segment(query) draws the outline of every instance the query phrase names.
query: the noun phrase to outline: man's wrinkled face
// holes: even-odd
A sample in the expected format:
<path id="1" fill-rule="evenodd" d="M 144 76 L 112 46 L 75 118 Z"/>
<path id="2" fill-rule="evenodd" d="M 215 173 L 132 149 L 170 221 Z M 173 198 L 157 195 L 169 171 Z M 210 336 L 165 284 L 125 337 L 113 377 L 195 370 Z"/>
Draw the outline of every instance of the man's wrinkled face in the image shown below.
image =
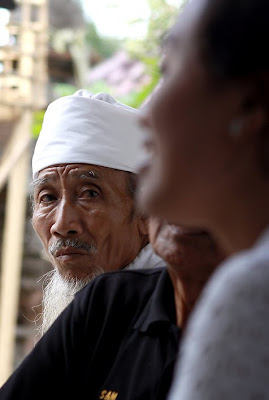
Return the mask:
<path id="1" fill-rule="evenodd" d="M 84 279 L 100 270 L 109 271 L 121 269 L 130 263 L 138 254 L 142 246 L 142 240 L 140 232 L 140 219 L 134 216 L 134 203 L 128 187 L 127 175 L 125 172 L 104 167 L 86 164 L 54 165 L 39 172 L 38 178 L 34 183 L 34 207 L 32 223 L 35 230 L 42 242 L 53 264 L 59 271 L 64 278 L 69 279 L 73 278 Z"/>

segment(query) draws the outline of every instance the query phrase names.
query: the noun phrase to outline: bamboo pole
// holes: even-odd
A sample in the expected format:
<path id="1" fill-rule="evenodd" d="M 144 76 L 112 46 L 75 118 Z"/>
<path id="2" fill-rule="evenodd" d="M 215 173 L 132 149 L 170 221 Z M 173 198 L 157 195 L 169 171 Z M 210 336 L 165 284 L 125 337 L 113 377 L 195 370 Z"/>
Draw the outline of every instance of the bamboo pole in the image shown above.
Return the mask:
<path id="1" fill-rule="evenodd" d="M 6 210 L 3 239 L 1 266 L 2 270 L 1 277 L 0 308 L 0 386 L 5 382 L 14 369 L 14 361 L 15 343 L 17 320 L 18 306 L 23 249 L 23 243 L 27 197 L 26 190 L 27 186 L 30 156 L 30 150 L 26 149 L 11 171 L 8 180 Z M 21 116 L 21 121 L 17 128 L 20 129 L 22 137 L 25 137 L 31 126 L 31 112 L 27 111 Z"/>

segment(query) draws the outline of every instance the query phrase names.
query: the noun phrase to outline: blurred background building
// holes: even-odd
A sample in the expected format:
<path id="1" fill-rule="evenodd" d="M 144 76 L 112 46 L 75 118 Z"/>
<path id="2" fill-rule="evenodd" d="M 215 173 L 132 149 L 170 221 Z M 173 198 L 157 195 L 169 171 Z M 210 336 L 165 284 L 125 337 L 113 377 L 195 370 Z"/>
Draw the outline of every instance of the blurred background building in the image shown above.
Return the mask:
<path id="1" fill-rule="evenodd" d="M 35 344 L 36 328 L 35 321 L 41 311 L 42 289 L 42 276 L 53 267 L 43 254 L 42 246 L 31 225 L 31 158 L 35 143 L 41 128 L 45 110 L 48 104 L 56 98 L 70 94 L 81 88 L 85 88 L 95 93 L 107 91 L 119 101 L 138 108 L 148 99 L 159 80 L 159 50 L 163 35 L 173 23 L 179 11 L 179 2 L 175 0 L 143 0 L 147 8 L 139 17 L 128 21 L 133 33 L 113 36 L 113 27 L 118 27 L 125 22 L 120 11 L 124 3 L 120 1 L 116 2 L 111 0 L 98 0 L 106 4 L 102 14 L 107 17 L 110 3 L 119 17 L 111 22 L 111 35 L 103 35 L 91 16 L 91 6 L 94 7 L 94 2 L 79 0 L 0 0 L 0 259 L 0 386 L 31 350 Z"/>

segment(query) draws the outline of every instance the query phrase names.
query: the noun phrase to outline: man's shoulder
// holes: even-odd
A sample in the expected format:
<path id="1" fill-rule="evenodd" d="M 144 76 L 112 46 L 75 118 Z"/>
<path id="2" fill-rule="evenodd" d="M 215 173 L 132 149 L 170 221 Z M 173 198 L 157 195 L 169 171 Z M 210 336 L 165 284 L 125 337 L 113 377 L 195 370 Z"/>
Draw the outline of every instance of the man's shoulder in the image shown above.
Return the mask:
<path id="1" fill-rule="evenodd" d="M 130 276 L 136 277 L 138 279 L 140 279 L 147 276 L 155 277 L 156 278 L 163 273 L 166 269 L 165 264 L 161 265 L 163 266 L 160 266 L 152 268 L 148 268 L 128 269 L 123 269 L 119 271 L 115 271 L 107 273 L 103 275 L 119 275 L 121 280 L 122 279 L 130 279 Z M 125 277 L 129 276 L 128 278 Z"/>
<path id="2" fill-rule="evenodd" d="M 151 279 L 158 279 L 158 278 L 164 271 L 166 269 L 164 265 L 160 267 L 146 269 L 142 268 L 134 269 L 124 269 L 116 271 L 106 272 L 101 275 L 100 275 L 94 279 L 95 282 L 110 281 L 124 281 L 132 279 L 137 280 L 148 278 Z"/>
<path id="3" fill-rule="evenodd" d="M 125 270 L 125 269 L 118 271 L 107 272 L 95 278 L 91 283 L 92 285 L 97 286 L 115 285 L 118 286 L 129 284 L 134 286 L 138 283 L 139 285 L 142 280 L 144 285 L 151 285 L 158 280 L 161 275 L 165 273 L 166 269 L 164 265 L 163 267 L 159 267 L 150 269 L 145 269 Z"/>
<path id="4" fill-rule="evenodd" d="M 160 278 L 167 273 L 165 267 L 157 267 L 159 268 L 147 269 L 125 270 L 107 272 L 95 278 L 80 291 L 77 295 L 82 296 L 97 296 L 100 294 L 109 298 L 119 298 L 121 295 L 125 300 L 133 298 L 139 295 L 139 297 L 144 296 L 150 296 L 154 290 Z"/>
<path id="5" fill-rule="evenodd" d="M 73 308 L 78 311 L 78 315 L 84 315 L 84 321 L 86 325 L 91 324 L 94 318 L 96 326 L 102 326 L 112 320 L 114 321 L 123 318 L 125 321 L 124 325 L 130 320 L 135 321 L 147 305 L 150 300 L 154 295 L 163 291 L 161 281 L 168 279 L 166 267 L 149 270 L 134 270 L 111 272 L 105 273 L 95 278 L 80 291 L 76 295 L 73 304 Z"/>

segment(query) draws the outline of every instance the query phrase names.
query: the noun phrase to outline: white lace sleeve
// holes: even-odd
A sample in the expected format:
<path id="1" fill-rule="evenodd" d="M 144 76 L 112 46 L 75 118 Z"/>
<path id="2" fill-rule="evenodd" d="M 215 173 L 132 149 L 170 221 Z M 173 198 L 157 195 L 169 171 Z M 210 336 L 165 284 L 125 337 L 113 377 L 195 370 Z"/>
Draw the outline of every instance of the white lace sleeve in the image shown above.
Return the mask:
<path id="1" fill-rule="evenodd" d="M 210 282 L 193 314 L 183 341 L 171 390 L 168 399 L 177 400 L 269 400 L 269 246 L 268 250 L 257 258 L 254 254 L 246 254 L 223 265 Z"/>

